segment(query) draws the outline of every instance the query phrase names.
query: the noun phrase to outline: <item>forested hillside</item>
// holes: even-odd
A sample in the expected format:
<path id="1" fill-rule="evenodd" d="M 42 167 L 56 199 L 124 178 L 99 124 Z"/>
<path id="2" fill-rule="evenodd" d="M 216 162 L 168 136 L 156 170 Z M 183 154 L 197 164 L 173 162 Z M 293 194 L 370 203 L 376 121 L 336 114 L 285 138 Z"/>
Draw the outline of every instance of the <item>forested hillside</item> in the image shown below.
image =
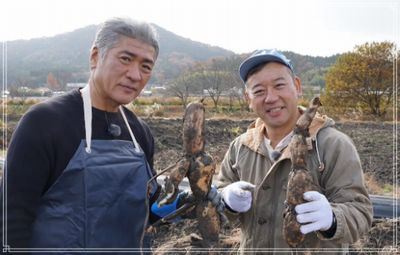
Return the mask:
<path id="1" fill-rule="evenodd" d="M 39 87 L 46 86 L 48 76 L 51 74 L 63 88 L 68 82 L 86 82 L 88 78 L 88 65 L 89 51 L 96 31 L 97 25 L 91 25 L 66 33 L 50 37 L 37 38 L 29 40 L 20 40 L 7 42 L 7 73 L 8 87 Z M 234 53 L 225 49 L 190 40 L 182 37 L 155 25 L 160 41 L 160 54 L 150 84 L 158 84 L 162 85 L 179 76 L 184 69 L 198 62 L 203 62 L 213 58 L 233 57 Z M 335 62 L 337 56 L 325 57 L 317 57 L 305 56 L 291 52 L 285 52 L 294 64 L 296 72 L 301 76 L 304 84 L 321 87 L 325 87 L 323 76 L 326 72 L 327 68 Z M 244 58 L 248 54 L 243 54 L 239 57 Z"/>
<path id="2" fill-rule="evenodd" d="M 34 87 L 43 86 L 46 82 L 46 78 L 49 73 L 53 74 L 62 85 L 68 82 L 86 82 L 88 75 L 88 64 L 89 52 L 97 27 L 96 25 L 92 25 L 52 37 L 39 38 L 28 40 L 20 40 L 7 42 L 7 64 L 8 86 L 23 86 Z M 158 26 L 155 26 L 159 35 L 160 45 L 160 54 L 154 74 L 153 82 L 158 83 L 165 79 L 172 78 L 179 74 L 180 68 L 196 61 L 202 61 L 214 57 L 229 56 L 235 53 L 224 49 L 193 41 L 174 34 Z"/>

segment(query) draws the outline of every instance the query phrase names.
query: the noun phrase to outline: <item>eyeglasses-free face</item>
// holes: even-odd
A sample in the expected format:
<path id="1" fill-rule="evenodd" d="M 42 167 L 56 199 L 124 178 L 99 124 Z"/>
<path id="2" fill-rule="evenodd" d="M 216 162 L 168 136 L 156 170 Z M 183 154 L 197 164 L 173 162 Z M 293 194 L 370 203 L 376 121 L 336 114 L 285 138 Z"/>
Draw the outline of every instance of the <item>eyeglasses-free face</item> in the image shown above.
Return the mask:
<path id="1" fill-rule="evenodd" d="M 246 97 L 249 103 L 250 108 L 254 110 L 256 114 L 260 117 L 269 128 L 292 129 L 299 115 L 297 107 L 298 102 L 298 98 L 301 93 L 301 83 L 299 78 L 293 75 L 288 67 L 279 63 L 274 62 L 270 62 L 257 72 L 248 77 L 246 84 Z"/>
<path id="2" fill-rule="evenodd" d="M 107 52 L 103 60 L 97 48 L 94 48 L 91 53 L 92 78 L 94 85 L 94 92 L 97 96 L 92 99 L 94 106 L 102 110 L 113 111 L 117 111 L 119 105 L 127 104 L 133 101 L 140 93 L 150 78 L 155 61 L 156 56 L 155 49 L 150 45 L 139 40 L 123 36 L 121 36 L 119 42 Z"/>

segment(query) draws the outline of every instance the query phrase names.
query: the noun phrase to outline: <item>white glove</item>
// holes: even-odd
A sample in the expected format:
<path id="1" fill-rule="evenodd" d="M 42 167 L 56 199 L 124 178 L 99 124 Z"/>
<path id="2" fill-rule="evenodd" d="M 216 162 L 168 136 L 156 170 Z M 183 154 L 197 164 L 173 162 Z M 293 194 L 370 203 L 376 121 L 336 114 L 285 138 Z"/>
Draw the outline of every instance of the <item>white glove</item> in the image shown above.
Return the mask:
<path id="1" fill-rule="evenodd" d="M 222 191 L 222 197 L 226 205 L 227 205 L 233 210 L 237 212 L 245 212 L 249 210 L 251 206 L 252 200 L 252 191 L 253 191 L 255 187 L 256 186 L 252 184 L 244 181 L 239 181 L 231 184 L 225 187 Z"/>
<path id="2" fill-rule="evenodd" d="M 333 215 L 332 210 L 330 204 L 324 195 L 316 191 L 308 191 L 303 194 L 303 198 L 309 202 L 297 205 L 295 208 L 297 215 L 296 220 L 301 224 L 300 231 L 304 234 L 319 230 L 324 231 L 328 230 L 332 226 L 333 220 Z M 307 222 L 309 224 L 303 224 Z"/>

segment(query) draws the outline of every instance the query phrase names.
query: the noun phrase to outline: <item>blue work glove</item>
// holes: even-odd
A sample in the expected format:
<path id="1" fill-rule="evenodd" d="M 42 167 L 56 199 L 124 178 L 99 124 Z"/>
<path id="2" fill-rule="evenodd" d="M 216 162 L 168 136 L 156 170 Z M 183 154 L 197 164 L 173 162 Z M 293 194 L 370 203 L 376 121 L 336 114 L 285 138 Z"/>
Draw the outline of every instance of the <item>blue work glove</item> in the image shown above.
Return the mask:
<path id="1" fill-rule="evenodd" d="M 171 203 L 169 204 L 164 204 L 166 205 L 160 207 L 157 203 L 158 202 L 154 202 L 151 207 L 151 212 L 155 215 L 161 218 L 163 218 L 168 215 L 172 213 L 178 209 L 180 205 L 179 203 L 181 198 L 187 197 L 189 193 L 188 191 L 183 191 L 178 194 L 176 199 Z M 172 222 L 180 221 L 181 217 L 177 217 L 172 220 Z"/>
<path id="2" fill-rule="evenodd" d="M 211 185 L 211 188 L 208 194 L 207 195 L 207 199 L 214 205 L 218 212 L 222 213 L 224 211 L 225 205 L 222 199 L 221 193 L 220 193 L 214 185 Z"/>

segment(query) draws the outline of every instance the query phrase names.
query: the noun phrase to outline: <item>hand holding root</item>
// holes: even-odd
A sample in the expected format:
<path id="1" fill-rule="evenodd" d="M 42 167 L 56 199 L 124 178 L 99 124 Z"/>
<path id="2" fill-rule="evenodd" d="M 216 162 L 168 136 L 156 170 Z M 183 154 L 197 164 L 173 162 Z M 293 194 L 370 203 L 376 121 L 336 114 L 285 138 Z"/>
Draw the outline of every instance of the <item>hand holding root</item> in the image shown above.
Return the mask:
<path id="1" fill-rule="evenodd" d="M 325 231 L 329 229 L 332 225 L 333 221 L 333 215 L 332 210 L 330 204 L 324 195 L 316 191 L 308 191 L 310 192 L 305 192 L 303 196 L 305 200 L 310 201 L 305 203 L 297 205 L 295 208 L 297 214 L 296 218 L 298 222 L 303 225 L 299 228 L 303 234 L 306 234 L 315 231 Z"/>

